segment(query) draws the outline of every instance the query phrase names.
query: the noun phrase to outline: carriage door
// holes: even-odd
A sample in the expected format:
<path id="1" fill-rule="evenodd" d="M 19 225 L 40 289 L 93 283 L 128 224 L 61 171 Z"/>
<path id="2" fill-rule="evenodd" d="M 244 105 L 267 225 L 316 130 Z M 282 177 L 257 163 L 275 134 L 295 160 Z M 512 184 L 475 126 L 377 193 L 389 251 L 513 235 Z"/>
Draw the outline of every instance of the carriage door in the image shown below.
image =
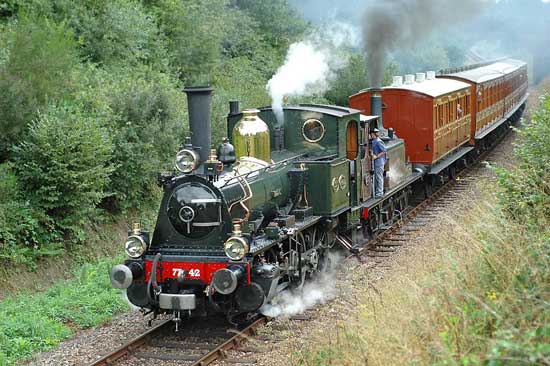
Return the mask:
<path id="1" fill-rule="evenodd" d="M 349 121 L 347 126 L 346 135 L 346 154 L 349 165 L 349 182 L 350 202 L 350 206 L 356 206 L 358 203 L 358 188 L 357 182 L 361 177 L 361 170 L 358 164 L 358 132 L 358 123 L 355 121 Z"/>

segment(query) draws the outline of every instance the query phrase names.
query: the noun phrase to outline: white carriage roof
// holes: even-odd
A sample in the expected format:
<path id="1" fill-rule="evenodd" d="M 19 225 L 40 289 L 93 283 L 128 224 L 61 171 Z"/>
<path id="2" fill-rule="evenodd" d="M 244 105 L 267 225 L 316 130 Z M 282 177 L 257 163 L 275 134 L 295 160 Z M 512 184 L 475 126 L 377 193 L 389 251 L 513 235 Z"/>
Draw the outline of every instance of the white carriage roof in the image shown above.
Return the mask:
<path id="1" fill-rule="evenodd" d="M 411 84 L 403 84 L 397 87 L 390 86 L 382 88 L 385 90 L 407 90 L 416 92 L 424 94 L 434 98 L 455 92 L 460 91 L 464 89 L 469 88 L 470 85 L 464 82 L 456 80 L 451 79 L 435 78 L 437 79 L 426 80 L 422 82 L 414 82 Z"/>
<path id="2" fill-rule="evenodd" d="M 473 69 L 456 73 L 446 74 L 440 76 L 442 77 L 449 76 L 458 77 L 476 83 L 481 83 L 499 78 L 507 74 L 509 74 L 517 70 L 526 64 L 525 62 L 513 59 L 503 59 L 488 65 Z"/>

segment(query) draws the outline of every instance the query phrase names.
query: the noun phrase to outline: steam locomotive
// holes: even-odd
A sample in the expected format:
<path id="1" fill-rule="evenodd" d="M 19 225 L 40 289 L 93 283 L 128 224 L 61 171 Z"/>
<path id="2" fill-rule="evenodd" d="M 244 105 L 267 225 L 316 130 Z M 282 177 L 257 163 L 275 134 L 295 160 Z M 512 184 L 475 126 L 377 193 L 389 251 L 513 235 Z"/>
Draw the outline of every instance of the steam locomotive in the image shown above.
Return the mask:
<path id="1" fill-rule="evenodd" d="M 285 288 L 299 287 L 309 278 L 330 264 L 328 253 L 333 248 L 355 253 L 374 235 L 398 220 L 413 195 L 425 196 L 445 180 L 453 178 L 456 171 L 470 162 L 502 134 L 510 123 L 520 115 L 527 95 L 527 68 L 524 62 L 506 59 L 495 62 L 442 72 L 437 76 L 432 72 L 396 77 L 392 86 L 364 90 L 350 97 L 351 108 L 314 104 L 284 105 L 281 114 L 269 107 L 239 111 L 238 102 L 231 102 L 227 119 L 227 136 L 216 150 L 211 150 L 210 104 L 212 89 L 208 87 L 186 88 L 191 136 L 176 156 L 176 172 L 158 176 L 164 193 L 153 235 L 135 223 L 124 245 L 129 259 L 111 270 L 112 286 L 126 290 L 130 303 L 155 313 L 174 312 L 176 321 L 187 315 L 226 314 L 232 322 L 246 321 Z M 388 159 L 385 169 L 385 196 L 374 198 L 368 134 L 375 127 L 382 131 Z"/>

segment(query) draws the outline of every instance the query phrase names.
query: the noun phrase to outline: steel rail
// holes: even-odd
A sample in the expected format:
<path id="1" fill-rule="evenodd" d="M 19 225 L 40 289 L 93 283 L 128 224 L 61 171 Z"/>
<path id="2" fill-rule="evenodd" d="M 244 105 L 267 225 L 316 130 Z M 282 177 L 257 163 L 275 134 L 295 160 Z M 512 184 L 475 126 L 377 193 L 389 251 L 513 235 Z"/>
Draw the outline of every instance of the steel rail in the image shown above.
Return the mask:
<path id="1" fill-rule="evenodd" d="M 134 338 L 115 350 L 102 357 L 98 360 L 92 362 L 87 366 L 96 366 L 111 365 L 121 358 L 126 356 L 136 349 L 142 346 L 149 341 L 152 337 L 158 333 L 168 325 L 172 323 L 172 319 L 168 319 L 163 321 L 159 324 L 150 329 L 146 332 Z"/>
<path id="2" fill-rule="evenodd" d="M 238 332 L 232 337 L 201 358 L 195 362 L 190 365 L 193 366 L 204 366 L 208 365 L 217 360 L 226 358 L 226 351 L 239 347 L 251 337 L 255 335 L 255 329 L 265 324 L 270 319 L 262 315 L 261 317 L 248 326 L 244 329 Z"/>

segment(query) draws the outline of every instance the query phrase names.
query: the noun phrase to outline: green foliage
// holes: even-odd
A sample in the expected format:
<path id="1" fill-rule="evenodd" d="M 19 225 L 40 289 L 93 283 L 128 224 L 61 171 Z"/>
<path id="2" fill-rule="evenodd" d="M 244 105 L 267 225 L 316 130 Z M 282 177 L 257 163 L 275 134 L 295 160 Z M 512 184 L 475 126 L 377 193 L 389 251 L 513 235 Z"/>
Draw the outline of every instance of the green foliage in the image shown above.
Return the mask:
<path id="1" fill-rule="evenodd" d="M 167 75 L 145 66 L 140 67 L 114 67 L 104 70 L 90 70 L 90 87 L 76 97 L 83 101 L 95 101 L 87 104 L 88 109 L 103 111 L 106 115 L 102 126 L 108 129 L 114 145 L 112 161 L 115 168 L 110 175 L 110 182 L 107 189 L 109 194 L 105 201 L 107 208 L 114 209 L 135 208 L 154 197 L 153 192 L 156 173 L 173 167 L 173 159 L 178 147 L 183 141 L 184 121 L 187 122 L 183 93 L 176 88 L 177 83 Z"/>
<path id="2" fill-rule="evenodd" d="M 49 349 L 55 347 L 62 340 L 73 334 L 73 328 L 84 329 L 104 323 L 127 308 L 127 304 L 118 291 L 111 287 L 108 275 L 110 267 L 121 258 L 117 258 L 113 260 L 85 265 L 76 275 L 75 279 L 58 283 L 46 292 L 34 295 L 26 294 L 5 300 L 0 305 L 0 361 L 12 363 L 19 359 L 31 356 L 35 352 Z"/>
<path id="3" fill-rule="evenodd" d="M 224 13 L 225 0 L 198 0 L 194 1 L 160 0 L 155 6 L 161 29 L 167 39 L 168 49 L 172 65 L 186 83 L 195 84 L 207 84 L 211 82 L 211 74 L 220 61 L 223 36 L 223 18 L 219 15 Z"/>
<path id="4" fill-rule="evenodd" d="M 287 0 L 236 0 L 237 7 L 246 11 L 253 18 L 258 20 L 260 30 L 265 34 L 267 40 L 271 45 L 285 49 L 301 35 L 306 31 L 307 24 L 299 15 L 294 8 L 289 5 Z"/>
<path id="5" fill-rule="evenodd" d="M 538 223 L 541 218 L 550 217 L 550 122 L 550 95 L 544 95 L 540 97 L 538 108 L 533 113 L 531 123 L 524 129 L 517 131 L 520 135 L 520 142 L 515 149 L 515 155 L 519 162 L 517 168 L 509 170 L 503 169 L 496 169 L 501 187 L 500 199 L 507 213 L 515 220 L 526 223 Z"/>
<path id="6" fill-rule="evenodd" d="M 3 132 L 0 137 L 0 160 L 5 156 L 10 144 L 19 139 L 26 126 L 47 103 L 48 99 L 58 99 L 69 94 L 73 86 L 72 71 L 79 63 L 76 41 L 62 22 L 58 24 L 50 20 L 31 16 L 22 16 L 19 20 L 10 27 L 0 37 L 6 46 L 5 55 L 6 59 L 0 66 L 0 128 Z"/>
<path id="7" fill-rule="evenodd" d="M 361 53 L 354 53 L 349 56 L 348 62 L 345 67 L 341 69 L 337 72 L 336 76 L 331 84 L 330 90 L 325 94 L 326 98 L 336 105 L 347 106 L 349 102 L 347 97 L 363 89 L 368 87 L 368 77 L 365 56 Z"/>
<path id="8" fill-rule="evenodd" d="M 19 183 L 10 163 L 0 164 L 0 263 L 9 262 L 31 266 L 36 257 L 44 255 L 58 253 L 59 245 L 59 239 L 51 228 L 51 223 L 45 215 L 19 196 Z"/>
<path id="9" fill-rule="evenodd" d="M 396 61 L 399 65 L 400 72 L 404 74 L 408 74 L 430 70 L 438 70 L 449 67 L 450 63 L 449 57 L 445 48 L 441 45 L 437 43 L 431 43 L 422 47 L 407 48 L 398 52 L 394 56 Z"/>
<path id="10" fill-rule="evenodd" d="M 74 105 L 62 103 L 50 105 L 29 128 L 29 134 L 26 140 L 14 148 L 15 169 L 25 197 L 36 207 L 47 213 L 64 233 L 80 234 L 82 226 L 96 213 L 95 206 L 107 195 L 104 190 L 108 183 L 113 167 L 110 163 L 113 155 L 113 145 L 107 130 L 99 124 L 93 115 L 86 114 Z"/>
<path id="11" fill-rule="evenodd" d="M 158 30 L 154 18 L 146 12 L 139 1 L 129 0 L 106 1 L 100 6 L 96 3 L 76 5 L 83 9 L 78 14 L 73 15 L 72 23 L 79 32 L 84 51 L 94 61 L 105 63 L 115 63 L 123 61 L 132 63 L 137 61 L 158 63 L 164 55 L 164 43 L 158 35 Z M 66 7 L 74 7 L 74 2 L 66 2 Z M 74 10 L 66 9 L 74 14 Z"/>

